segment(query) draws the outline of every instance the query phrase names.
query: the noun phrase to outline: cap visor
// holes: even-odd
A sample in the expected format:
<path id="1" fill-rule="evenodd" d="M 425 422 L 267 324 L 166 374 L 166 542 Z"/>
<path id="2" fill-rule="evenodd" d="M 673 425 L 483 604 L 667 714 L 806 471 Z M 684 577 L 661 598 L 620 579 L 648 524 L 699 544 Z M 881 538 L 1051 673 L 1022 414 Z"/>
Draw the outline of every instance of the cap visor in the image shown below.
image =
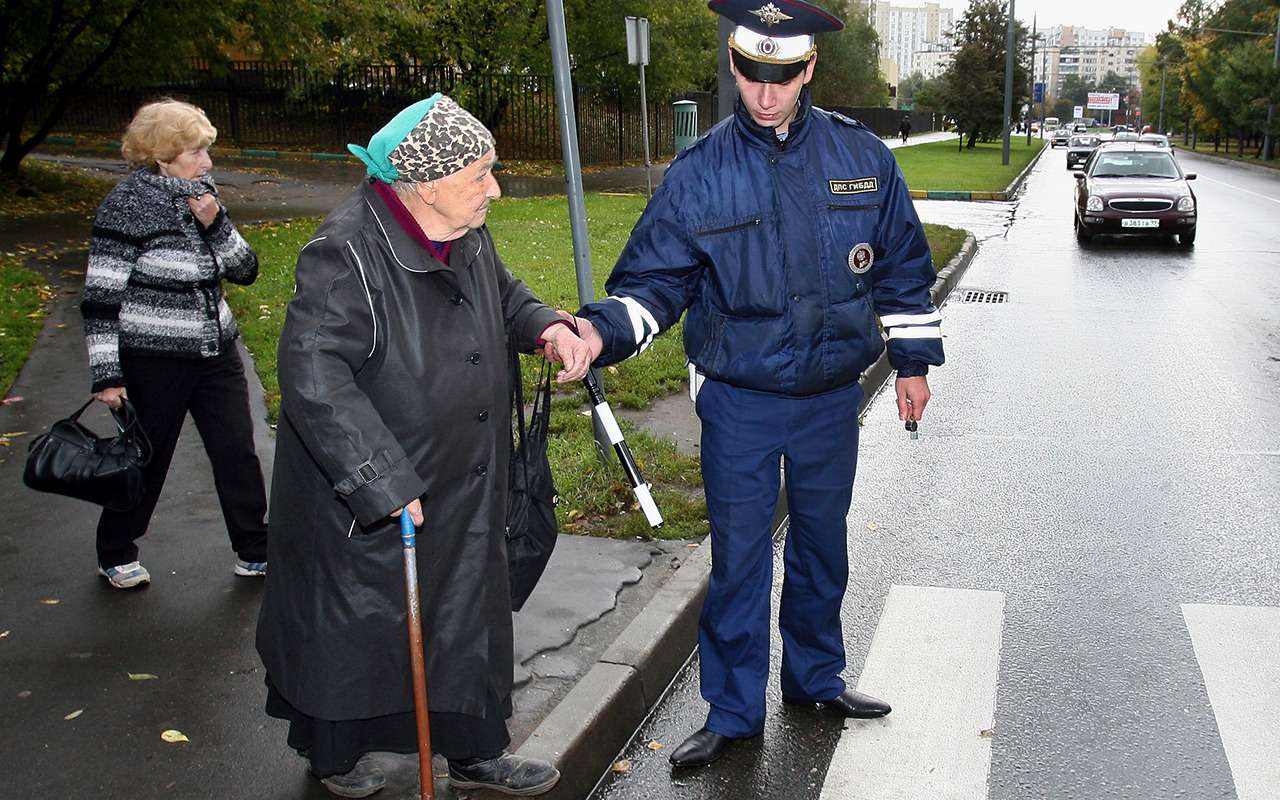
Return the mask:
<path id="1" fill-rule="evenodd" d="M 808 64 L 808 60 L 787 64 L 780 64 L 755 61 L 735 52 L 734 57 L 734 64 L 737 71 L 749 80 L 756 82 L 773 83 L 782 83 L 790 80 L 803 71 Z"/>

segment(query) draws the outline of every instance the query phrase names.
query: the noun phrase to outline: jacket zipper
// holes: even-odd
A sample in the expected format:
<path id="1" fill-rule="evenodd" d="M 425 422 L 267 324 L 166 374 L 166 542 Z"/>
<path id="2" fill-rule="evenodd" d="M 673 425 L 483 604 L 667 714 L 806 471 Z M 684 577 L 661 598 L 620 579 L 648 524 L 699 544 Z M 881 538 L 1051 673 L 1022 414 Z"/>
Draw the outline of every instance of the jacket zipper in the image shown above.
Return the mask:
<path id="1" fill-rule="evenodd" d="M 862 204 L 840 204 L 828 203 L 828 210 L 839 211 L 873 210 L 879 208 L 880 203 Z"/>
<path id="2" fill-rule="evenodd" d="M 711 235 L 725 233 L 749 227 L 754 225 L 758 225 L 763 221 L 759 216 L 749 221 L 725 227 L 709 230 L 701 231 L 696 235 Z"/>

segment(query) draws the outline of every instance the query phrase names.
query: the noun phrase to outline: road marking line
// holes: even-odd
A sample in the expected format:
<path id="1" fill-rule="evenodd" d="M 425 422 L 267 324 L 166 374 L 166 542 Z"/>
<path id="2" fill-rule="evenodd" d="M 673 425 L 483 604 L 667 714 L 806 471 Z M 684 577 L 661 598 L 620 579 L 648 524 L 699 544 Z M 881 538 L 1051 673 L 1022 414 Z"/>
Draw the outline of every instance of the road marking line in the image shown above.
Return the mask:
<path id="1" fill-rule="evenodd" d="M 850 720 L 835 750 L 821 794 L 821 800 L 980 800 L 987 798 L 1005 595 L 999 592 L 892 585 L 857 688 L 887 701 L 895 708 L 887 718 L 866 721 Z"/>
<path id="2" fill-rule="evenodd" d="M 1249 190 L 1244 189 L 1233 184 L 1199 175 L 1198 178 L 1204 180 L 1226 186 L 1236 191 L 1242 192 L 1256 196 L 1276 203 L 1280 203 L 1280 199 L 1275 198 Z"/>
<path id="3" fill-rule="evenodd" d="M 1238 800 L 1275 800 L 1280 782 L 1280 608 L 1183 604 L 1181 608 L 1200 667 L 1235 784 Z"/>

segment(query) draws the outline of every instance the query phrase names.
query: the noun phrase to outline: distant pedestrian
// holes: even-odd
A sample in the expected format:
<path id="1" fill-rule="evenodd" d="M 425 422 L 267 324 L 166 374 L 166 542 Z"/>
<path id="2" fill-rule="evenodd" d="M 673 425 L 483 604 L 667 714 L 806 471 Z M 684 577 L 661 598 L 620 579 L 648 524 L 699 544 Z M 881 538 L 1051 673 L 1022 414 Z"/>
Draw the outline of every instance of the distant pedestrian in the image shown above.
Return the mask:
<path id="1" fill-rule="evenodd" d="M 403 508 L 423 530 L 417 540 L 432 746 L 446 759 L 454 788 L 485 788 L 523 796 L 547 792 L 560 776 L 550 763 L 507 753 L 514 657 L 505 530 L 511 438 L 511 397 L 508 333 L 525 353 L 548 341 L 566 364 L 557 380 L 577 381 L 588 367 L 588 347 L 502 263 L 485 223 L 490 203 L 501 194 L 492 171 L 497 159 L 493 135 L 451 99 L 438 94 L 407 107 L 372 137 L 368 147 L 349 148 L 368 165 L 368 178 L 328 216 L 298 256 L 295 291 L 280 337 L 278 365 L 282 398 L 272 490 L 272 566 L 258 626 L 257 645 L 267 671 L 267 714 L 290 722 L 288 744 L 309 760 L 311 772 L 335 795 L 361 798 L 381 790 L 386 780 L 372 752 L 417 753 L 399 517 Z"/>
<path id="2" fill-rule="evenodd" d="M 907 142 L 912 129 L 911 121 L 909 116 L 904 116 L 899 127 L 899 132 L 903 144 Z"/>
<path id="3" fill-rule="evenodd" d="M 222 280 L 248 285 L 258 277 L 258 259 L 219 203 L 208 150 L 218 135 L 201 108 L 169 99 L 141 106 L 123 136 L 122 154 L 134 170 L 108 194 L 96 213 L 81 305 L 95 397 L 115 409 L 129 399 L 154 450 L 145 472 L 146 491 L 139 505 L 127 511 L 103 510 L 97 529 L 98 570 L 113 587 L 124 589 L 151 582 L 149 573 L 139 562 L 135 541 L 146 533 L 186 416 L 190 412 L 210 459 L 217 493 L 236 558 L 233 569 L 236 576 L 265 576 L 267 556 L 266 496 L 260 464 L 254 446 L 246 380 L 236 345 L 239 330 L 223 295 Z"/>
<path id="4" fill-rule="evenodd" d="M 606 284 L 607 298 L 584 306 L 579 327 L 603 366 L 636 355 L 684 315 L 684 344 L 690 363 L 690 389 L 702 427 L 702 467 L 710 526 L 712 570 L 699 624 L 701 693 L 710 706 L 705 724 L 670 752 L 674 767 L 701 767 L 719 758 L 735 742 L 760 734 L 765 726 L 774 554 L 770 528 L 784 462 L 790 523 L 783 552 L 785 572 L 777 621 L 783 643 L 780 684 L 783 702 L 822 709 L 838 717 L 873 718 L 890 713 L 890 704 L 848 686 L 840 611 L 848 577 L 847 520 L 857 458 L 860 376 L 888 348 L 901 420 L 919 421 L 930 398 L 926 373 L 944 360 L 939 315 L 929 296 L 936 276 L 927 239 L 895 159 L 876 135 L 859 122 L 812 105 L 808 88 L 817 60 L 815 34 L 841 30 L 843 22 L 802 0 L 762 4 L 760 0 L 712 0 L 709 7 L 737 24 L 729 41 L 730 63 L 740 95 L 733 115 L 678 155 L 643 213 Z"/>

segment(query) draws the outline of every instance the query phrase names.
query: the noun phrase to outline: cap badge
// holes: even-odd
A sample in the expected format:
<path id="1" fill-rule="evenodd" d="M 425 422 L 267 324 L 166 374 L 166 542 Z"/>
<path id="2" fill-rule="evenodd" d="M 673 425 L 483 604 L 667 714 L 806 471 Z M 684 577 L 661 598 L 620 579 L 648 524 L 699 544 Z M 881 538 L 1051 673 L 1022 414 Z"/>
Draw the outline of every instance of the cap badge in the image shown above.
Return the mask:
<path id="1" fill-rule="evenodd" d="M 794 19 L 792 17 L 785 14 L 772 3 L 768 3 L 760 8 L 749 12 L 760 18 L 762 22 L 771 27 L 781 22 Z"/>
<path id="2" fill-rule="evenodd" d="M 870 269 L 874 262 L 874 253 L 872 247 L 867 243 L 859 243 L 849 253 L 848 261 L 850 269 L 856 274 L 864 274 Z"/>
<path id="3" fill-rule="evenodd" d="M 766 37 L 760 40 L 757 45 L 757 50 L 760 55 L 768 57 L 772 57 L 776 55 L 779 49 L 779 45 L 776 40 Z"/>

